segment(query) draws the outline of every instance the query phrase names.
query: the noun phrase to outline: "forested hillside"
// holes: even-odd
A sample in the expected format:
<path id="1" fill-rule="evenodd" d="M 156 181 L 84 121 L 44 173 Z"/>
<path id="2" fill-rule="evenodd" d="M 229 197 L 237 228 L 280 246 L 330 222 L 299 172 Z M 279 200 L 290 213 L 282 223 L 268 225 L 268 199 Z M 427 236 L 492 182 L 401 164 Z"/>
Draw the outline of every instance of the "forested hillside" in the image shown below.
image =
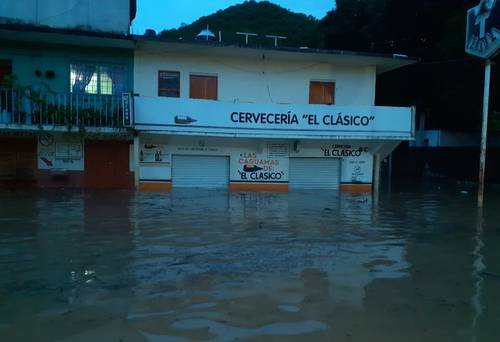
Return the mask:
<path id="1" fill-rule="evenodd" d="M 179 28 L 161 32 L 161 36 L 172 39 L 194 40 L 197 34 L 208 25 L 216 35 L 221 30 L 223 42 L 227 44 L 244 44 L 244 37 L 236 35 L 237 31 L 258 33 L 259 37 L 250 38 L 251 45 L 272 46 L 274 42 L 263 36 L 267 34 L 282 35 L 289 38 L 279 44 L 283 46 L 294 47 L 303 46 L 356 51 L 405 54 L 421 58 L 421 63 L 379 76 L 377 87 L 377 105 L 416 105 L 419 114 L 425 113 L 427 120 L 427 128 L 438 128 L 462 130 L 477 130 L 480 124 L 483 80 L 482 61 L 464 54 L 465 20 L 467 9 L 478 4 L 479 0 L 338 0 L 332 2 L 332 10 L 322 19 L 295 13 L 267 1 L 246 1 L 201 18 L 188 25 L 183 25 Z M 493 113 L 500 110 L 500 67 L 494 66 L 492 76 L 492 113 L 491 128 L 500 128 L 500 122 Z"/>
<path id="2" fill-rule="evenodd" d="M 223 42 L 229 44 L 244 44 L 244 37 L 235 34 L 238 32 L 249 32 L 258 34 L 259 36 L 250 38 L 250 44 L 255 45 L 274 45 L 273 41 L 264 35 L 276 35 L 287 36 L 286 40 L 279 43 L 288 46 L 301 46 L 318 47 L 321 41 L 318 26 L 320 21 L 313 17 L 292 12 L 279 6 L 266 1 L 259 2 L 251 1 L 246 1 L 240 4 L 232 6 L 208 16 L 202 17 L 188 25 L 183 25 L 179 28 L 161 32 L 161 36 L 171 39 L 193 40 L 199 32 L 209 26 L 211 31 L 217 35 L 221 30 Z"/>

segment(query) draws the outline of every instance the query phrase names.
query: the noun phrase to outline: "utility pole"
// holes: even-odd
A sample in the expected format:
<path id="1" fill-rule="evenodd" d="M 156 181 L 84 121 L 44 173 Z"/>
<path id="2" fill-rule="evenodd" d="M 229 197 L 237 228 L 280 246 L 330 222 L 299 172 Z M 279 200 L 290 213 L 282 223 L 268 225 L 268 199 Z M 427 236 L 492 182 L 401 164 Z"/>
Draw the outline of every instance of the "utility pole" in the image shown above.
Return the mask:
<path id="1" fill-rule="evenodd" d="M 465 52 L 485 60 L 484 79 L 483 105 L 482 112 L 482 128 L 481 137 L 478 194 L 477 203 L 479 208 L 482 209 L 484 202 L 486 154 L 490 88 L 491 70 L 492 60 L 500 51 L 500 39 L 494 39 L 498 34 L 498 30 L 500 11 L 500 1 L 480 0 L 480 4 L 468 10 L 467 15 L 467 20 Z"/>
<path id="2" fill-rule="evenodd" d="M 491 73 L 491 63 L 490 59 L 486 59 L 485 63 L 484 86 L 483 100 L 482 123 L 481 141 L 480 150 L 480 157 L 479 176 L 478 199 L 478 207 L 482 208 L 484 203 L 484 187 L 485 169 L 486 159 L 487 137 L 488 124 L 489 102 L 490 87 Z"/>

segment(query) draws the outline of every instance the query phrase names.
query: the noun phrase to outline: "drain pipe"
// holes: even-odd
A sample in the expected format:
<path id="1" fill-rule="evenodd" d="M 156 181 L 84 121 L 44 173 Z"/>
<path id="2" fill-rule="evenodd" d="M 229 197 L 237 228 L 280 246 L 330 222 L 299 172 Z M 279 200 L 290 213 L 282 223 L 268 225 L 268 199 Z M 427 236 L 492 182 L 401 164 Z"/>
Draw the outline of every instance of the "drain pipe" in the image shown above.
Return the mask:
<path id="1" fill-rule="evenodd" d="M 485 63 L 484 89 L 483 100 L 482 127 L 481 139 L 480 158 L 479 174 L 478 201 L 478 207 L 481 208 L 483 207 L 484 199 L 484 185 L 485 169 L 486 159 L 487 137 L 488 124 L 489 102 L 491 67 L 491 62 L 488 58 Z"/>
<path id="2" fill-rule="evenodd" d="M 140 141 L 139 136 L 137 133 L 134 135 L 133 146 L 133 159 L 134 179 L 134 184 L 137 191 L 139 189 L 140 169 L 139 165 L 140 145 Z"/>
<path id="3" fill-rule="evenodd" d="M 388 159 L 388 174 L 387 179 L 388 185 L 388 189 L 389 193 L 391 191 L 392 181 L 392 167 L 393 163 L 392 161 L 393 151 L 389 154 Z"/>
<path id="4" fill-rule="evenodd" d="M 373 178 L 373 194 L 374 202 L 378 204 L 380 185 L 380 170 L 381 158 L 380 153 L 376 153 L 374 156 Z"/>

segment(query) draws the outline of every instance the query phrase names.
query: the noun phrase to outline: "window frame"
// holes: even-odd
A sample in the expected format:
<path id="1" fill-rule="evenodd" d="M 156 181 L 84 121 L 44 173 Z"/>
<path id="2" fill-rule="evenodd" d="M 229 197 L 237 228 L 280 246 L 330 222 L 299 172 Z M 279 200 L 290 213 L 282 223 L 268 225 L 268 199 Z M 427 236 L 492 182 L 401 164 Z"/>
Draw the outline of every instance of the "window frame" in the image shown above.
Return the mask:
<path id="1" fill-rule="evenodd" d="M 163 97 L 180 98 L 181 96 L 181 76 L 180 71 L 168 70 L 158 70 L 158 81 L 157 83 L 158 89 L 157 93 L 159 97 Z M 178 76 L 179 82 L 179 86 L 177 92 L 178 93 L 177 96 L 173 96 L 161 95 L 160 92 L 161 87 L 160 86 L 160 77 L 161 73 L 166 73 L 177 74 Z"/>
<path id="2" fill-rule="evenodd" d="M 313 79 L 309 80 L 309 104 L 330 105 L 335 105 L 336 101 L 336 81 L 331 79 L 329 80 L 321 79 L 323 80 L 316 79 Z M 313 83 L 322 84 L 331 84 L 332 86 L 332 103 L 328 103 L 324 102 L 320 103 L 315 103 L 311 102 L 311 88 Z"/>
<path id="3" fill-rule="evenodd" d="M 219 99 L 219 91 L 218 93 L 219 79 L 218 74 L 202 73 L 190 73 L 189 76 L 189 98 L 192 99 L 209 100 L 214 101 L 218 101 Z M 193 98 L 191 92 L 191 79 L 193 76 L 196 77 L 200 77 L 211 78 L 215 79 L 215 97 L 214 99 L 210 98 Z"/>
<path id="4" fill-rule="evenodd" d="M 114 63 L 94 61 L 82 60 L 71 60 L 69 63 L 69 68 L 68 72 L 69 78 L 69 92 L 77 94 L 97 95 L 108 96 L 121 96 L 121 94 L 108 94 L 102 93 L 101 84 L 101 68 L 109 68 L 118 67 L 123 69 L 124 73 L 124 81 L 123 88 L 125 93 L 129 87 L 129 78 L 130 78 L 128 65 L 121 63 Z M 77 93 L 73 92 L 73 87 L 71 75 L 73 65 L 80 66 L 84 65 L 88 66 L 92 66 L 96 68 L 97 79 L 96 84 L 96 93 L 92 93 L 88 92 Z"/>
<path id="5" fill-rule="evenodd" d="M 0 64 L 4 64 L 6 67 L 5 66 L 5 70 L 7 70 L 6 74 L 0 75 L 0 88 L 4 88 L 5 86 L 1 83 L 3 83 L 3 78 L 6 76 L 12 76 L 13 74 L 13 63 L 12 59 L 6 58 L 7 59 L 1 58 L 0 59 Z"/>

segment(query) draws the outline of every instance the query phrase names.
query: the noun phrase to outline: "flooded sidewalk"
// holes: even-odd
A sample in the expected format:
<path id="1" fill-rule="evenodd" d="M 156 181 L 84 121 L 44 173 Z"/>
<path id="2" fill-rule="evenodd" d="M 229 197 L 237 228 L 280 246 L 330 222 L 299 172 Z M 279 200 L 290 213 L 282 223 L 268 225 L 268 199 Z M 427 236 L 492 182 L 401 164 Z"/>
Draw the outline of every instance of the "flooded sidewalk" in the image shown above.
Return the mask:
<path id="1" fill-rule="evenodd" d="M 500 196 L 487 197 L 483 220 L 478 219 L 474 189 L 446 186 L 429 186 L 383 193 L 377 204 L 370 196 L 347 194 L 334 191 L 298 191 L 280 194 L 266 193 L 229 193 L 225 191 L 179 190 L 167 193 L 53 191 L 23 192 L 0 191 L 0 336 L 6 341 L 266 341 L 497 341 L 500 312 Z"/>

